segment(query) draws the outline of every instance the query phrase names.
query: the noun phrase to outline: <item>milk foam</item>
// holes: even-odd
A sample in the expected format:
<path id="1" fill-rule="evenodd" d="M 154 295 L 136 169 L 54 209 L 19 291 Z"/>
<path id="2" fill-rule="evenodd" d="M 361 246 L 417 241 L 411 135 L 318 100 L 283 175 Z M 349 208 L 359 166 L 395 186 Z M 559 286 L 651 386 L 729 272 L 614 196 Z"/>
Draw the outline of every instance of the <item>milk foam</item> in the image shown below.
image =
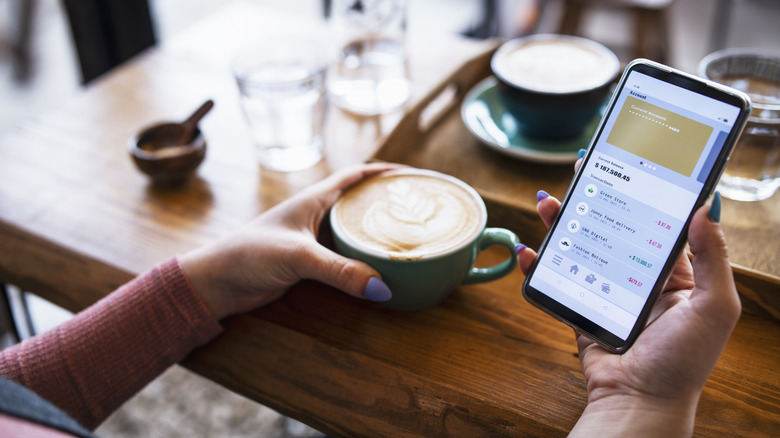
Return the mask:
<path id="1" fill-rule="evenodd" d="M 615 72 L 615 63 L 602 53 L 584 45 L 562 40 L 549 40 L 547 41 L 532 41 L 505 53 L 498 61 L 497 68 L 504 79 L 518 86 L 534 90 L 562 93 L 590 89 L 599 86 L 612 79 Z"/>
<path id="2" fill-rule="evenodd" d="M 354 187 L 344 195 L 337 205 L 337 216 L 343 232 L 353 240 L 371 249 L 385 253 L 392 257 L 414 259 L 430 254 L 442 252 L 460 245 L 471 238 L 477 232 L 482 220 L 481 208 L 469 193 L 455 184 L 432 177 L 417 175 L 396 175 L 371 179 Z"/>

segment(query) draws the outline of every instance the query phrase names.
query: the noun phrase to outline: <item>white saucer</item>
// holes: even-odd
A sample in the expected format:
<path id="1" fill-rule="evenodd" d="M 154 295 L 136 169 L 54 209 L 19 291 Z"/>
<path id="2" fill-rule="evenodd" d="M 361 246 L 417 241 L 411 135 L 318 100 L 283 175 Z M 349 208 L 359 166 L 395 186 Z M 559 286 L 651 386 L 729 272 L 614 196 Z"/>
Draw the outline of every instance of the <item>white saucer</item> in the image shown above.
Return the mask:
<path id="1" fill-rule="evenodd" d="M 508 156 L 535 162 L 554 164 L 564 164 L 576 162 L 579 150 L 587 148 L 601 118 L 601 113 L 591 121 L 581 135 L 572 139 L 553 141 L 540 140 L 526 136 L 518 131 L 516 119 L 505 108 L 499 97 L 496 87 L 497 80 L 494 76 L 490 76 L 477 84 L 465 97 L 461 107 L 461 116 L 467 128 L 488 147 Z"/>

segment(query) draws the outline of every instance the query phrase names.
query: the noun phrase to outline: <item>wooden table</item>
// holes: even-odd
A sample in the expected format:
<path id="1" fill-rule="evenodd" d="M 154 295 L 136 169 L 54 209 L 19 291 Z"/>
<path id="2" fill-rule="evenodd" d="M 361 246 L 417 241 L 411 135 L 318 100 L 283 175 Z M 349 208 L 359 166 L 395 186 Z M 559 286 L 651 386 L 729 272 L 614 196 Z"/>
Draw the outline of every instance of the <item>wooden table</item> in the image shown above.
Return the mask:
<path id="1" fill-rule="evenodd" d="M 256 164 L 227 62 L 233 49 L 250 38 L 267 38 L 283 31 L 313 28 L 306 20 L 239 3 L 220 12 L 164 45 L 153 49 L 96 82 L 64 106 L 30 120 L 3 135 L 0 144 L 0 281 L 19 285 L 75 312 L 84 308 L 155 263 L 215 239 L 337 168 L 369 159 L 402 115 L 357 120 L 335 110 L 330 113 L 326 160 L 311 170 L 290 174 L 262 171 Z M 225 334 L 185 360 L 185 366 L 225 386 L 335 436 L 562 436 L 572 427 L 584 407 L 586 394 L 571 331 L 527 304 L 520 296 L 520 271 L 495 282 L 458 288 L 444 304 L 425 312 L 398 313 L 350 297 L 311 281 L 298 285 L 280 301 L 259 310 L 224 320 Z M 744 315 L 702 395 L 695 434 L 705 436 L 780 433 L 780 323 L 765 281 L 755 282 L 756 298 L 747 297 Z M 210 148 L 197 177 L 179 190 L 157 190 L 132 166 L 124 142 L 143 126 L 161 120 L 182 119 L 207 98 L 214 98 L 216 107 L 201 124 Z M 410 26 L 412 76 L 416 103 L 464 61 L 488 49 L 491 44 L 433 35 Z M 752 244 L 776 249 L 765 252 L 776 261 L 778 231 L 768 229 Z M 503 254 L 489 249 L 480 258 L 487 264 Z M 756 272 L 773 279 L 777 272 Z M 745 240 L 755 239 L 747 229 Z"/>

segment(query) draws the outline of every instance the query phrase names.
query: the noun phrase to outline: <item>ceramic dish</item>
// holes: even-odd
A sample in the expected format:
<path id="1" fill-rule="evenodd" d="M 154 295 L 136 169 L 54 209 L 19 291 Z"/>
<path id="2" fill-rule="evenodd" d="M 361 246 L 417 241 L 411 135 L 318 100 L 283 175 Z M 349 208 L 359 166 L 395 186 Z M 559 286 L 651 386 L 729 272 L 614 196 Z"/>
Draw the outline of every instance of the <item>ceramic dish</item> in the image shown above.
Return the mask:
<path id="1" fill-rule="evenodd" d="M 576 161 L 579 149 L 583 149 L 587 147 L 600 121 L 601 114 L 588 124 L 584 132 L 579 136 L 572 139 L 557 141 L 540 140 L 528 137 L 518 131 L 517 123 L 513 116 L 506 110 L 499 97 L 496 87 L 497 81 L 493 75 L 480 82 L 466 94 L 461 107 L 461 116 L 468 130 L 479 139 L 488 147 L 508 156 L 529 161 L 551 164 L 567 164 Z"/>

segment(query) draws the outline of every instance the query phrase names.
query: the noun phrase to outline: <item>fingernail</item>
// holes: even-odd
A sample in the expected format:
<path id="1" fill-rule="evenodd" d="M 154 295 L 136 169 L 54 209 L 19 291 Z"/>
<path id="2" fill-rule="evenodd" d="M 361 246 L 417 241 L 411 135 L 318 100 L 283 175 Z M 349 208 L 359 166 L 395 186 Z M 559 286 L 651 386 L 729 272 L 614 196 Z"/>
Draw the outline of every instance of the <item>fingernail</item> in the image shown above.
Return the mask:
<path id="1" fill-rule="evenodd" d="M 714 222 L 719 222 L 721 213 L 721 196 L 719 192 L 720 191 L 716 191 L 713 197 L 708 214 L 708 217 Z"/>
<path id="2" fill-rule="evenodd" d="M 520 253 L 522 251 L 527 248 L 527 246 L 521 243 L 516 246 L 516 253 Z"/>
<path id="3" fill-rule="evenodd" d="M 376 277 L 371 277 L 365 289 L 363 294 L 366 299 L 370 301 L 377 302 L 384 302 L 390 300 L 392 297 L 392 293 L 388 287 L 380 278 Z"/>
<path id="4" fill-rule="evenodd" d="M 539 202 L 544 199 L 550 196 L 549 195 L 549 194 L 543 190 L 539 190 L 537 193 L 537 202 Z"/>
<path id="5" fill-rule="evenodd" d="M 578 159 L 579 159 L 583 158 L 586 152 L 586 150 L 584 149 L 579 149 L 578 154 Z"/>

